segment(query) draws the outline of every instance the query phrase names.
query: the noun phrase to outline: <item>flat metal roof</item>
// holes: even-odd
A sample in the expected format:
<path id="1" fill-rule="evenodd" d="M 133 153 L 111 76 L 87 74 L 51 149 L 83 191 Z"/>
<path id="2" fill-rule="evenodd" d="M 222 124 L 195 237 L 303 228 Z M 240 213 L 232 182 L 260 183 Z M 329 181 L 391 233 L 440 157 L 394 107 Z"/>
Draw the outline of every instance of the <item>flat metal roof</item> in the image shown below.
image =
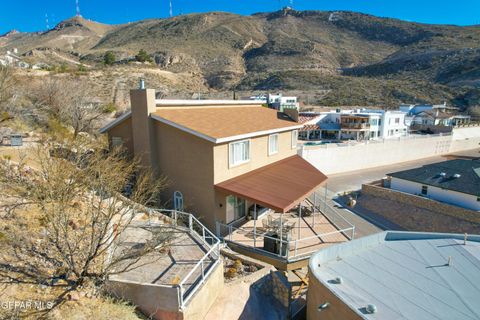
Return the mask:
<path id="1" fill-rule="evenodd" d="M 418 320 L 423 319 L 480 319 L 480 236 L 469 236 L 466 245 L 464 245 L 463 235 L 432 233 L 400 232 L 384 232 L 321 250 L 311 257 L 309 264 L 310 270 L 319 281 L 346 304 L 363 319 L 387 319 L 391 320 L 404 319 Z M 377 312 L 373 314 L 366 313 L 366 306 L 373 303 L 377 308 Z M 334 281 L 337 277 L 342 277 L 342 284 Z M 447 264 L 451 256 L 451 265 Z M 319 305 L 326 301 L 318 301 Z"/>

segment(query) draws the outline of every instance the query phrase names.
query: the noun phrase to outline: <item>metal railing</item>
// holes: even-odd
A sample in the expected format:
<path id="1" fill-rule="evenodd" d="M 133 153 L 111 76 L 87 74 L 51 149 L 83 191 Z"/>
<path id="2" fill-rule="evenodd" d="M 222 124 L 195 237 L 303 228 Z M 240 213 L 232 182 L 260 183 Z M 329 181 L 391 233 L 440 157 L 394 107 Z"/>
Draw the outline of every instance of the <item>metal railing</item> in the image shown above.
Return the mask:
<path id="1" fill-rule="evenodd" d="M 345 238 L 351 241 L 355 236 L 355 226 L 350 223 L 330 206 L 321 202 L 314 207 L 319 211 L 311 214 L 313 228 L 315 225 L 315 217 L 325 217 L 337 230 L 325 233 L 319 233 L 308 237 L 296 239 L 290 239 L 288 232 L 281 238 L 267 236 L 263 228 L 259 227 L 256 230 L 251 227 L 247 228 L 243 227 L 234 227 L 233 224 L 226 224 L 217 222 L 217 233 L 224 241 L 232 243 L 236 245 L 268 255 L 272 255 L 290 262 L 305 258 L 318 250 L 318 244 L 308 245 L 313 240 L 320 240 L 321 243 L 333 243 L 340 242 L 339 239 Z M 276 244 L 277 252 L 268 251 L 263 246 L 258 246 L 259 243 L 264 244 L 265 238 Z M 305 251 L 308 247 L 315 248 L 311 250 Z M 247 239 L 240 239 L 239 234 Z M 327 213 L 321 211 L 326 209 Z"/>
<path id="2" fill-rule="evenodd" d="M 289 240 L 283 239 L 282 240 L 278 238 L 265 235 L 266 231 L 265 233 L 260 226 L 256 231 L 252 228 L 238 227 L 234 227 L 233 224 L 226 224 L 217 222 L 217 231 L 219 235 L 224 241 L 234 243 L 237 245 L 254 250 L 260 252 L 264 254 L 277 256 L 283 258 L 288 258 L 288 251 Z M 280 253 L 270 252 L 272 251 L 265 250 L 263 246 L 258 246 L 258 243 L 263 243 L 264 239 L 268 239 L 278 244 Z M 242 235 L 250 234 L 253 238 L 250 240 L 244 240 L 243 243 L 238 240 L 233 239 L 234 233 L 244 234 Z M 286 254 L 282 255 L 281 252 L 286 250 Z M 252 245 L 245 244 L 245 242 L 252 243 Z"/>
<path id="3" fill-rule="evenodd" d="M 323 243 L 330 243 L 345 242 L 338 239 L 338 235 L 342 238 L 346 237 L 350 240 L 353 239 L 355 227 L 353 225 L 352 227 L 325 233 L 318 234 L 314 236 L 289 241 L 289 247 L 293 249 L 293 254 L 288 255 L 289 260 L 298 260 L 305 257 L 308 257 L 319 249 L 314 247 L 315 245 L 312 246 L 314 249 L 307 251 L 303 251 L 299 253 L 298 251 L 309 245 L 302 246 L 302 243 L 308 242 L 314 240 L 319 240 Z"/>
<path id="4" fill-rule="evenodd" d="M 181 281 L 178 285 L 179 291 L 179 299 L 180 305 L 183 309 L 186 304 L 192 297 L 206 280 L 210 274 L 220 262 L 220 240 L 196 218 L 192 214 L 175 210 L 163 210 L 149 209 L 149 220 L 153 216 L 160 214 L 168 217 L 172 221 L 168 221 L 175 227 L 188 232 L 193 236 L 201 240 L 208 250 L 190 271 Z M 191 279 L 189 287 L 187 289 L 187 281 Z"/>
<path id="5" fill-rule="evenodd" d="M 353 140 L 345 140 L 341 143 L 331 143 L 319 144 L 315 145 L 299 144 L 299 149 L 301 153 L 304 150 L 308 150 L 323 149 L 343 147 L 353 147 L 361 145 L 374 144 L 378 144 L 395 143 L 401 141 L 403 141 L 429 139 L 440 137 L 444 137 L 453 136 L 453 132 L 446 132 L 448 133 L 431 134 L 425 135 L 415 134 L 411 134 L 403 136 L 394 137 L 378 139 L 360 140 L 361 141 Z"/>

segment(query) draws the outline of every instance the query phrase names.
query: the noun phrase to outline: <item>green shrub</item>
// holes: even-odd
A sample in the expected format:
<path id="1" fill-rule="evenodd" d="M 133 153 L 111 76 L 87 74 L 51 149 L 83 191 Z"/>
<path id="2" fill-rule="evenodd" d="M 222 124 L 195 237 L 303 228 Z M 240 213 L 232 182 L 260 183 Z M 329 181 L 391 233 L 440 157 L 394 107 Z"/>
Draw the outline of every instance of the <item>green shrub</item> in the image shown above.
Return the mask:
<path id="1" fill-rule="evenodd" d="M 144 49 L 141 49 L 135 57 L 138 62 L 152 62 L 152 59 Z"/>
<path id="2" fill-rule="evenodd" d="M 104 64 L 107 65 L 113 65 L 115 63 L 116 59 L 115 54 L 111 51 L 107 51 L 104 56 Z"/>

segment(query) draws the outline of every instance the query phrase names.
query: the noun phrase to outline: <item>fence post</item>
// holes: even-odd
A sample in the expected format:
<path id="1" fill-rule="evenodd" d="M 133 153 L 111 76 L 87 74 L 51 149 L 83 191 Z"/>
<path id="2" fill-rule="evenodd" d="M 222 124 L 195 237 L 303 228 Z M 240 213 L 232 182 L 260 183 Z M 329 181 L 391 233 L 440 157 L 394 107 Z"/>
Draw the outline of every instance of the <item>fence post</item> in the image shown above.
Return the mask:
<path id="1" fill-rule="evenodd" d="M 297 248 L 298 240 L 295 240 L 294 255 L 295 258 L 297 255 Z"/>
<path id="2" fill-rule="evenodd" d="M 204 261 L 202 258 L 201 262 L 201 266 L 202 280 L 203 281 L 205 280 L 204 265 Z"/>
<path id="3" fill-rule="evenodd" d="M 229 225 L 229 240 L 232 241 L 232 225 Z"/>

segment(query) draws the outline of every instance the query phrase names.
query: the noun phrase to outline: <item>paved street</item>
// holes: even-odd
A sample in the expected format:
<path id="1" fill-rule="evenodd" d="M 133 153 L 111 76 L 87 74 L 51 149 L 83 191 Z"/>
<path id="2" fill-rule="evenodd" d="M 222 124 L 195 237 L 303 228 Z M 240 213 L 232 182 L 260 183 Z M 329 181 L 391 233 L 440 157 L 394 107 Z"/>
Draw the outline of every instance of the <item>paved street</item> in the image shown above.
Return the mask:
<path id="1" fill-rule="evenodd" d="M 382 179 L 388 173 L 415 168 L 424 165 L 444 161 L 451 157 L 453 155 L 475 157 L 480 157 L 480 149 L 467 151 L 454 153 L 455 154 L 444 156 L 437 156 L 413 161 L 395 164 L 368 169 L 339 174 L 331 175 L 328 177 L 327 186 L 330 196 L 346 191 L 360 190 L 362 184 L 364 183 Z"/>
<path id="2" fill-rule="evenodd" d="M 480 157 L 480 149 L 476 149 L 445 156 L 438 156 L 407 162 L 374 168 L 333 175 L 329 176 L 327 187 L 328 191 L 327 196 L 327 203 L 336 209 L 337 213 L 346 219 L 355 226 L 355 233 L 357 238 L 376 233 L 382 231 L 382 228 L 372 224 L 363 218 L 344 207 L 338 205 L 333 200 L 337 195 L 347 191 L 352 191 L 361 190 L 361 184 L 382 179 L 388 173 L 415 168 L 424 165 L 444 161 L 455 156 Z M 319 194 L 325 194 L 324 189 L 318 191 Z"/>

